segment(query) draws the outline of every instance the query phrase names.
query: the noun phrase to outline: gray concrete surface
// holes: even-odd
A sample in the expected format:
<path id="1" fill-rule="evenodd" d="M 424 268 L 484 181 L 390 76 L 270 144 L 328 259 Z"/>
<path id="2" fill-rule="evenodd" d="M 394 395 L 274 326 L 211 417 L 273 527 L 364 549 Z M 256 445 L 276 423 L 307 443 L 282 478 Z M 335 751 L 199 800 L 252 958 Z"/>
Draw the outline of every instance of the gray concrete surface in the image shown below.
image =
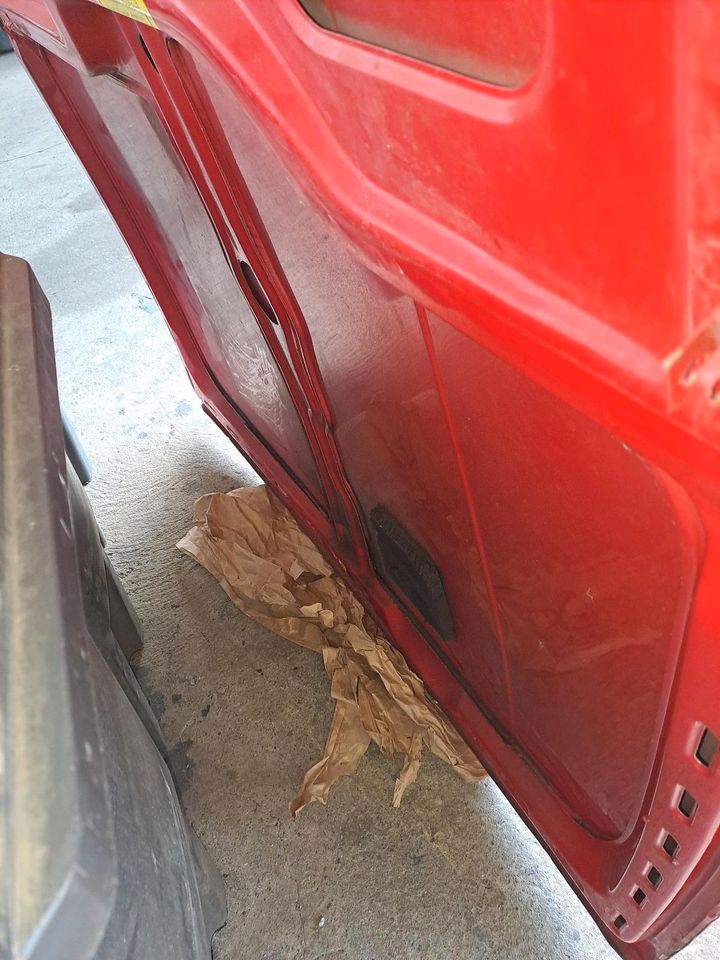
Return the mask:
<path id="1" fill-rule="evenodd" d="M 614 955 L 552 864 L 491 781 L 465 786 L 439 761 L 427 756 L 419 779 L 398 811 L 390 808 L 394 769 L 372 748 L 355 777 L 338 783 L 326 808 L 315 804 L 292 822 L 286 807 L 307 767 L 319 757 L 331 713 L 327 683 L 320 659 L 264 631 L 232 607 L 211 577 L 173 547 L 190 523 L 193 500 L 203 493 L 258 482 L 251 469 L 200 410 L 167 331 L 132 260 L 90 183 L 13 55 L 0 57 L 0 249 L 31 261 L 53 309 L 62 402 L 94 463 L 94 478 L 89 491 L 114 562 L 143 620 L 147 642 L 138 666 L 140 679 L 156 710 L 173 751 L 174 767 L 188 815 L 226 878 L 230 920 L 215 941 L 216 960 L 384 960 L 437 960 L 441 958 L 610 960 Z M 682 954 L 686 960 L 709 960 L 720 955 L 720 929 L 708 931 Z"/>

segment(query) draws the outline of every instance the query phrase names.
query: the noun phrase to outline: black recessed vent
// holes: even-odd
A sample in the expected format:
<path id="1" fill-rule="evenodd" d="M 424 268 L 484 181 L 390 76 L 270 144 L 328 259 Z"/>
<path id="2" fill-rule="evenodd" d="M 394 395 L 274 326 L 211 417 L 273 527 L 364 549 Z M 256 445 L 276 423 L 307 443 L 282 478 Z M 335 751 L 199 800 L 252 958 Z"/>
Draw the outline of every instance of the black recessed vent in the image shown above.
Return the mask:
<path id="1" fill-rule="evenodd" d="M 453 632 L 453 623 L 450 608 L 439 569 L 425 549 L 417 543 L 395 517 L 382 507 L 378 506 L 371 511 L 370 520 L 375 537 L 381 575 L 391 584 L 395 584 L 443 639 L 449 639 Z"/>
<path id="2" fill-rule="evenodd" d="M 693 796 L 686 790 L 684 790 L 678 803 L 678 809 L 686 818 L 691 819 L 697 808 L 697 803 Z"/>
<path id="3" fill-rule="evenodd" d="M 703 733 L 698 747 L 696 753 L 697 760 L 705 766 L 709 767 L 720 745 L 720 742 L 710 729 L 706 728 Z"/>
<path id="4" fill-rule="evenodd" d="M 679 845 L 675 838 L 668 834 L 663 843 L 663 848 L 670 858 L 674 858 L 678 850 Z"/>

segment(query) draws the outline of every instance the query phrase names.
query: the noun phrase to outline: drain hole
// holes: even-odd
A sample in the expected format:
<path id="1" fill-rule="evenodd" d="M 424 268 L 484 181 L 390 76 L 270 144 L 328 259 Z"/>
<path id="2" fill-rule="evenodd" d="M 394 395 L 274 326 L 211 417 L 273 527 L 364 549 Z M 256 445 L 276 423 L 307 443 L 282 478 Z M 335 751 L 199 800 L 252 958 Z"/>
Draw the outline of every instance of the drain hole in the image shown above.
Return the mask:
<path id="1" fill-rule="evenodd" d="M 618 915 L 614 921 L 614 925 L 617 930 L 621 930 L 626 924 L 626 920 L 622 915 Z"/>
<path id="2" fill-rule="evenodd" d="M 638 887 L 633 893 L 632 897 L 636 904 L 640 905 L 646 900 L 646 895 L 642 889 Z"/>
<path id="3" fill-rule="evenodd" d="M 665 839 L 663 843 L 663 850 L 667 853 L 669 857 L 674 858 L 677 852 L 679 845 L 675 838 L 668 834 Z"/>
<path id="4" fill-rule="evenodd" d="M 274 311 L 258 279 L 249 264 L 243 260 L 240 264 L 241 271 L 247 283 L 253 298 L 262 311 L 271 322 L 275 324 L 279 323 Z"/>
<path id="5" fill-rule="evenodd" d="M 681 796 L 678 804 L 678 808 L 685 817 L 689 819 L 692 817 L 697 807 L 697 802 L 687 790 L 684 790 Z"/>
<path id="6" fill-rule="evenodd" d="M 662 876 L 659 870 L 658 870 L 653 866 L 651 866 L 647 874 L 647 878 L 650 884 L 655 888 L 659 885 L 662 879 Z"/>
<path id="7" fill-rule="evenodd" d="M 718 739 L 709 728 L 705 728 L 696 752 L 696 759 L 705 766 L 709 767 L 720 745 Z"/>

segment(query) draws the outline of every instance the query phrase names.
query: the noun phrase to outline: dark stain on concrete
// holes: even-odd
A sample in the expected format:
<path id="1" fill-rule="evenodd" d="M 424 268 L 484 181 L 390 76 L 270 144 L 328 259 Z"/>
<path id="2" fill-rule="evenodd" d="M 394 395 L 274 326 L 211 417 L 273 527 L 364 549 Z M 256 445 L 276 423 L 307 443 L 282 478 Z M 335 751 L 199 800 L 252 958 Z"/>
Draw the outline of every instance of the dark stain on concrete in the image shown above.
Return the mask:
<path id="1" fill-rule="evenodd" d="M 144 693 L 153 712 L 159 721 L 162 721 L 166 707 L 165 696 L 161 691 L 153 687 L 149 680 L 148 671 L 141 667 L 135 670 L 137 679 Z"/>
<path id="2" fill-rule="evenodd" d="M 73 200 L 66 204 L 66 208 L 71 211 L 77 213 L 89 211 L 95 211 L 97 207 L 97 197 L 94 191 L 83 191 L 83 192 Z"/>
<path id="3" fill-rule="evenodd" d="M 190 785 L 195 767 L 195 761 L 189 756 L 189 752 L 193 744 L 193 740 L 189 738 L 177 743 L 170 751 L 167 757 L 168 764 L 178 791 L 181 795 Z"/>

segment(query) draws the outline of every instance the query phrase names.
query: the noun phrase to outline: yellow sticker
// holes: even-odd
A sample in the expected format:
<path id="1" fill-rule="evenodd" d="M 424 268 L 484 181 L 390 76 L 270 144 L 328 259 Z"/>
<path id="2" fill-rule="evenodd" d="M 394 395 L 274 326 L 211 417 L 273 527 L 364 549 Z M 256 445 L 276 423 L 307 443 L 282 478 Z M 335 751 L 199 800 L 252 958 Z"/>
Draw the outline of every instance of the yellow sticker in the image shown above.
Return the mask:
<path id="1" fill-rule="evenodd" d="M 156 23 L 148 10 L 144 0 L 94 0 L 94 2 L 103 7 L 131 18 L 152 27 L 156 27 Z"/>

